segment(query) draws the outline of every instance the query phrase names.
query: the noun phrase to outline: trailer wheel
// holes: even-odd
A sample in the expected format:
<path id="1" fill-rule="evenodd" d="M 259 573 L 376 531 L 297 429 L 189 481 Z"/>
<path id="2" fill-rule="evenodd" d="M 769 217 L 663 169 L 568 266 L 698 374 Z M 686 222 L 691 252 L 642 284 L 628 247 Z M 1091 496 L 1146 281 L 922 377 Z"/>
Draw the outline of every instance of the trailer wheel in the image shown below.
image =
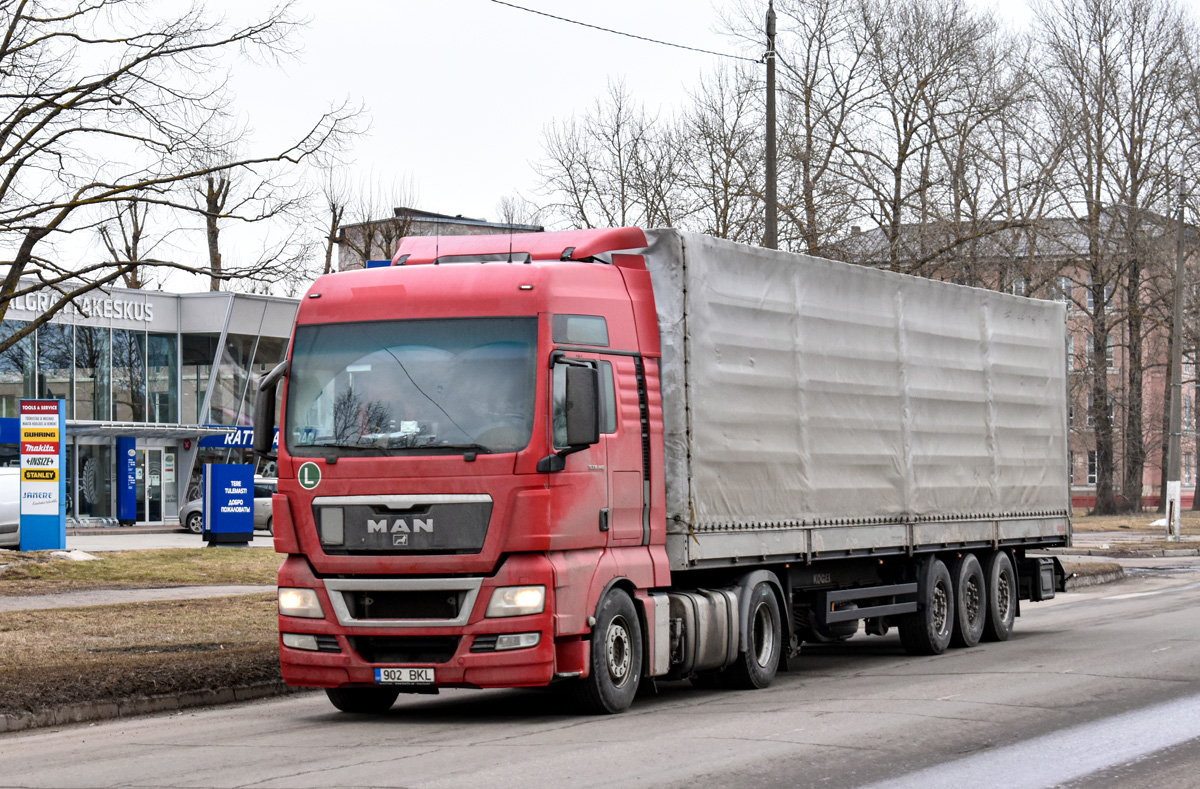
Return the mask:
<path id="1" fill-rule="evenodd" d="M 749 690 L 765 688 L 771 683 L 777 673 L 782 647 L 782 627 L 779 607 L 771 585 L 764 581 L 756 584 L 750 592 L 749 616 L 747 622 L 749 641 L 747 651 L 739 651 L 736 662 L 722 673 L 722 682 L 728 688 Z"/>
<path id="2" fill-rule="evenodd" d="M 907 652 L 912 655 L 941 655 L 949 646 L 953 630 L 954 606 L 953 585 L 949 571 L 941 560 L 931 557 L 920 564 L 918 571 L 918 611 L 900 617 L 898 625 L 901 642 Z"/>
<path id="3" fill-rule="evenodd" d="M 955 605 L 954 623 L 951 644 L 956 647 L 972 647 L 978 644 L 983 633 L 987 612 L 988 596 L 983 571 L 975 554 L 967 553 L 958 558 L 951 566 L 951 576 L 954 581 Z"/>
<path id="4" fill-rule="evenodd" d="M 983 633 L 983 641 L 1006 641 L 1014 628 L 1018 589 L 1015 575 L 1011 561 L 1004 551 L 997 551 L 986 557 L 984 563 L 984 572 L 987 590 L 987 615 Z"/>
<path id="5" fill-rule="evenodd" d="M 589 676 L 576 682 L 570 689 L 573 703 L 582 712 L 590 714 L 612 714 L 622 712 L 630 706 L 637 692 L 641 677 L 643 654 L 642 634 L 640 622 L 632 601 L 627 593 L 615 587 L 607 593 L 598 608 L 590 648 L 591 666 Z"/>
<path id="6" fill-rule="evenodd" d="M 399 689 L 384 687 L 356 687 L 354 688 L 327 688 L 326 693 L 331 703 L 342 712 L 358 714 L 382 714 L 390 709 L 399 695 Z"/>

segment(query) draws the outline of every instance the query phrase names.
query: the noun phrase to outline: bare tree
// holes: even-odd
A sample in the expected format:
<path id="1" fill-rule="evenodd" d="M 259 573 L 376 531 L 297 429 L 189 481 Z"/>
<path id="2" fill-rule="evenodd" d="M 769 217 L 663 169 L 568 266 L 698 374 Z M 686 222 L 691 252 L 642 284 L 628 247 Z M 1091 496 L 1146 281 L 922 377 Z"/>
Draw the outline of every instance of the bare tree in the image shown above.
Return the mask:
<path id="1" fill-rule="evenodd" d="M 947 142 L 957 134 L 967 144 L 974 127 L 997 112 L 1003 100 L 980 91 L 980 64 L 988 62 L 986 51 L 995 40 L 996 24 L 992 15 L 970 11 L 963 0 L 920 0 L 906 5 L 860 0 L 853 34 L 859 37 L 865 67 L 870 73 L 869 97 L 860 104 L 865 120 L 843 141 L 852 176 L 864 195 L 859 208 L 881 228 L 887 245 L 887 266 L 893 270 L 925 274 L 924 267 L 967 239 L 945 210 L 945 193 L 955 177 L 944 169 L 946 153 L 951 153 L 950 166 L 965 159 Z"/>
<path id="2" fill-rule="evenodd" d="M 339 267 L 343 269 L 364 264 L 370 260 L 389 259 L 394 255 L 400 239 L 409 234 L 413 223 L 412 216 L 407 211 L 416 200 L 415 189 L 408 180 L 395 180 L 385 183 L 371 174 L 349 190 L 343 209 L 343 221 L 339 222 L 336 239 L 354 260 L 344 260 L 339 257 Z"/>
<path id="3" fill-rule="evenodd" d="M 746 69 L 720 70 L 703 80 L 683 118 L 676 148 L 682 149 L 684 194 L 679 197 L 688 203 L 675 212 L 677 220 L 683 220 L 688 228 L 715 236 L 750 243 L 761 243 L 764 231 L 762 173 L 763 149 L 760 86 L 756 75 Z"/>
<path id="4" fill-rule="evenodd" d="M 153 257 L 153 250 L 165 240 L 165 235 L 154 239 L 148 236 L 148 220 L 152 203 L 135 195 L 124 201 L 111 202 L 109 206 L 112 212 L 111 218 L 99 226 L 98 233 L 111 262 L 122 269 L 121 281 L 124 287 L 141 290 L 147 284 L 144 277 L 143 264 L 155 264 L 163 262 Z"/>
<path id="5" fill-rule="evenodd" d="M 792 237 L 805 253 L 822 256 L 836 255 L 834 241 L 859 213 L 856 204 L 856 185 L 846 175 L 850 161 L 846 156 L 845 141 L 854 138 L 863 120 L 864 102 L 870 98 L 865 56 L 868 38 L 854 35 L 858 7 L 855 0 L 816 0 L 812 3 L 787 0 L 779 5 L 780 30 L 778 61 L 782 66 L 781 91 L 783 95 L 779 145 L 784 199 L 780 203 L 785 238 Z"/>
<path id="6" fill-rule="evenodd" d="M 326 232 L 323 237 L 324 247 L 324 256 L 321 274 L 330 274 L 333 270 L 333 255 L 341 230 L 346 211 L 351 198 L 351 194 L 348 184 L 334 169 L 330 168 L 324 172 L 321 187 L 321 202 L 326 224 Z"/>
<path id="7" fill-rule="evenodd" d="M 529 199 L 518 193 L 501 197 L 496 207 L 499 222 L 512 225 L 542 226 L 545 222 L 543 215 L 546 212 Z"/>
<path id="8" fill-rule="evenodd" d="M 582 227 L 670 224 L 675 223 L 674 207 L 680 202 L 675 196 L 679 187 L 677 170 L 672 165 L 671 152 L 661 150 L 661 146 L 675 144 L 671 135 L 660 132 L 657 118 L 649 115 L 630 96 L 622 83 L 613 83 L 604 99 L 598 99 L 582 120 L 572 119 L 548 126 L 544 131 L 544 159 L 534 166 L 542 181 L 542 188 L 551 200 L 547 211 L 569 226 Z"/>
<path id="9" fill-rule="evenodd" d="M 133 0 L 95 0 L 81 4 L 62 0 L 16 0 L 0 9 L 0 240 L 13 251 L 0 291 L 0 319 L 13 299 L 49 285 L 57 294 L 48 310 L 19 331 L 0 341 L 0 350 L 22 340 L 82 293 L 113 283 L 146 262 L 100 262 L 72 268 L 38 251 L 46 240 L 94 229 L 105 220 L 106 205 L 136 197 L 145 204 L 181 205 L 171 191 L 182 184 L 232 170 L 277 163 L 295 164 L 335 147 L 353 127 L 356 111 L 343 105 L 323 114 L 295 142 L 275 151 L 250 154 L 237 160 L 208 165 L 216 154 L 211 134 L 223 126 L 228 103 L 220 60 L 229 50 L 273 58 L 290 54 L 289 38 L 297 24 L 287 3 L 257 21 L 237 28 L 208 20 L 201 5 L 172 14 Z M 204 269 L 179 263 L 163 264 L 196 273 Z"/>

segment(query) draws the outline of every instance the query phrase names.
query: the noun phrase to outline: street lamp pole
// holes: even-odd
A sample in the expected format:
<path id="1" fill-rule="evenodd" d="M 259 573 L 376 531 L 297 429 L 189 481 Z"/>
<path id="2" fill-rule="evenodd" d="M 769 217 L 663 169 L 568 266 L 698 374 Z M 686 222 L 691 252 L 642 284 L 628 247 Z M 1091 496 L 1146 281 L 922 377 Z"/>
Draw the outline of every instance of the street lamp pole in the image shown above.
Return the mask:
<path id="1" fill-rule="evenodd" d="M 1179 181 L 1179 187 L 1177 211 L 1177 242 L 1173 305 L 1173 315 L 1171 353 L 1171 375 L 1167 477 L 1166 537 L 1169 542 L 1180 540 L 1181 474 L 1182 352 L 1183 336 L 1184 241 L 1184 180 L 1181 174 Z"/>
<path id="2" fill-rule="evenodd" d="M 771 249 L 778 249 L 777 228 L 777 214 L 776 123 L 775 92 L 775 52 L 776 18 L 772 0 L 770 0 L 766 20 L 766 29 L 768 46 L 766 56 L 767 73 L 766 78 L 766 154 L 765 223 L 764 246 Z"/>

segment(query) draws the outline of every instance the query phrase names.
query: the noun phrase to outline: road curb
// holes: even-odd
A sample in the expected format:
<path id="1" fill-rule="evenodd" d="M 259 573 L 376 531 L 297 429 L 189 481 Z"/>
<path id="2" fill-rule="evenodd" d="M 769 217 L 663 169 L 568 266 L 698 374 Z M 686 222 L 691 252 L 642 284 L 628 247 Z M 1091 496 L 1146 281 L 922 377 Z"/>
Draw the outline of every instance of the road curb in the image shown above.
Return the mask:
<path id="1" fill-rule="evenodd" d="M 1073 591 L 1079 589 L 1123 580 L 1126 576 L 1122 568 L 1099 573 L 1087 574 L 1077 574 L 1067 579 L 1066 586 L 1066 591 Z"/>
<path id="2" fill-rule="evenodd" d="M 90 702 L 12 715 L 0 713 L 0 733 L 20 731 L 43 727 L 127 717 L 246 701 L 307 691 L 312 689 L 288 687 L 284 682 L 266 682 L 232 687 L 130 698 L 115 702 Z"/>
<path id="3" fill-rule="evenodd" d="M 1046 549 L 1045 552 L 1064 557 L 1072 555 L 1104 556 L 1115 558 L 1165 558 L 1195 556 L 1200 555 L 1200 548 L 1139 549 L 1109 548 L 1058 548 Z"/>
<path id="4" fill-rule="evenodd" d="M 1119 563 L 1113 562 L 1084 561 L 1074 562 L 1069 561 L 1069 557 L 1064 556 L 1062 562 L 1066 575 L 1065 591 L 1073 591 L 1079 589 L 1123 580 L 1126 576 L 1124 569 Z"/>

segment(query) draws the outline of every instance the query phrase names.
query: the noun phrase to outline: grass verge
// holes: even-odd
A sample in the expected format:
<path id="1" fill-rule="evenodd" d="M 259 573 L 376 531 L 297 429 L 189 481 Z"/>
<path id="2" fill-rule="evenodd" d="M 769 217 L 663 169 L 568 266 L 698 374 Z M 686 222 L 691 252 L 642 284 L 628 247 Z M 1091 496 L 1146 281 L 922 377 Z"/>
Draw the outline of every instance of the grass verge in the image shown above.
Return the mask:
<path id="1" fill-rule="evenodd" d="M 1147 512 L 1107 516 L 1088 516 L 1081 510 L 1077 510 L 1072 520 L 1072 526 L 1075 531 L 1090 532 L 1153 531 L 1163 531 L 1164 527 L 1149 524 L 1164 517 L 1161 513 Z M 1181 514 L 1181 529 L 1183 534 L 1193 534 L 1200 535 L 1200 511 L 1184 510 Z"/>
<path id="2" fill-rule="evenodd" d="M 268 548 L 222 549 L 198 548 L 177 548 L 173 549 L 96 552 L 97 561 L 77 561 L 51 557 L 50 552 L 13 554 L 13 561 L 0 571 L 0 595 L 27 595 L 98 589 L 241 584 L 275 584 L 278 569 L 285 557 Z M 9 554 L 0 554 L 0 561 L 7 560 Z"/>
<path id="3" fill-rule="evenodd" d="M 259 595 L 65 609 L 0 613 L 0 715 L 88 702 L 118 702 L 133 696 L 221 689 L 238 684 L 280 681 L 275 595 L 267 593 Z"/>

